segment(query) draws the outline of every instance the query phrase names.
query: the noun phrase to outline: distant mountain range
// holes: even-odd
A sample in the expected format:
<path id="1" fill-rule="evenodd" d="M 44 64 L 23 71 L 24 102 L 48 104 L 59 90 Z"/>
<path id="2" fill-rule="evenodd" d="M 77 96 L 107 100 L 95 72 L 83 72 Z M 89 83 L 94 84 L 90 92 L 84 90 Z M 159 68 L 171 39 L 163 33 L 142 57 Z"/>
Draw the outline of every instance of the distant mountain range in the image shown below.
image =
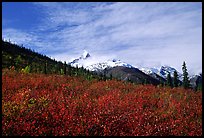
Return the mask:
<path id="1" fill-rule="evenodd" d="M 146 81 L 153 84 L 158 84 L 161 82 L 159 81 L 166 82 L 167 76 L 169 72 L 172 78 L 175 70 L 178 74 L 178 80 L 179 78 L 181 84 L 182 79 L 182 74 L 179 72 L 174 68 L 170 66 L 162 66 L 159 68 L 151 67 L 153 68 L 141 67 L 139 68 L 135 66 L 122 61 L 118 59 L 108 59 L 108 60 L 91 64 L 88 62 L 91 62 L 91 57 L 90 53 L 85 50 L 84 51 L 84 52 L 80 57 L 75 59 L 71 62 L 69 62 L 70 65 L 74 67 L 82 67 L 82 65 L 85 69 L 99 73 L 102 73 L 106 75 L 106 76 L 110 76 L 110 74 L 114 77 L 123 80 L 129 80 L 135 82 L 141 83 L 145 81 Z M 203 80 L 201 79 L 200 79 L 199 75 L 192 75 L 194 76 L 190 76 L 191 84 L 195 84 L 195 81 L 199 80 Z"/>

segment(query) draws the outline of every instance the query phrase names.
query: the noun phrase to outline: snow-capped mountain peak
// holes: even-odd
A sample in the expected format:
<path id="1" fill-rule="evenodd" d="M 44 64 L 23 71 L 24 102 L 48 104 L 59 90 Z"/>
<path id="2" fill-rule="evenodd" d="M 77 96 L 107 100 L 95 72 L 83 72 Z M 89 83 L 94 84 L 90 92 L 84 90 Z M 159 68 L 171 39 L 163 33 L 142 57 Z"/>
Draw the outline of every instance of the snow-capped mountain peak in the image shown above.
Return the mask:
<path id="1" fill-rule="evenodd" d="M 172 76 L 175 70 L 176 72 L 176 69 L 169 66 L 161 66 L 160 73 L 161 74 L 165 76 L 167 73 L 167 76 L 169 72 Z"/>
<path id="2" fill-rule="evenodd" d="M 91 56 L 90 55 L 85 49 L 81 57 L 81 58 L 85 59 Z"/>
<path id="3" fill-rule="evenodd" d="M 83 54 L 78 58 L 69 63 L 72 66 L 76 67 L 76 66 L 80 67 L 84 66 L 83 67 L 91 71 L 101 71 L 105 69 L 105 68 L 109 68 L 117 66 L 123 66 L 127 67 L 132 68 L 133 66 L 124 62 L 120 61 L 122 60 L 115 59 L 111 59 L 105 60 L 101 62 L 101 60 L 99 63 L 98 58 L 99 57 L 91 57 L 89 53 L 85 50 L 84 50 Z"/>
<path id="4" fill-rule="evenodd" d="M 78 66 L 79 67 L 84 66 L 78 63 L 82 60 L 88 59 L 87 58 L 91 57 L 89 53 L 85 50 L 84 50 L 83 54 L 78 58 L 74 59 L 71 63 L 70 61 L 69 64 L 75 67 Z"/>

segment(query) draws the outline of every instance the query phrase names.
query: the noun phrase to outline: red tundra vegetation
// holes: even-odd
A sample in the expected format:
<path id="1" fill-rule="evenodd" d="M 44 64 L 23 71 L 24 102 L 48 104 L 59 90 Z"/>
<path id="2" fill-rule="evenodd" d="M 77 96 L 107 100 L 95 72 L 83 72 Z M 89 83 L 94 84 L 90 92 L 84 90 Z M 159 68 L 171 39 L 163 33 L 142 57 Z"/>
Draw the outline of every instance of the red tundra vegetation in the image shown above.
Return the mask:
<path id="1" fill-rule="evenodd" d="M 2 136 L 14 136 L 18 135 L 25 136 L 89 136 L 93 135 L 98 136 L 168 136 L 172 135 L 181 136 L 202 136 L 202 91 L 195 92 L 191 90 L 186 90 L 182 88 L 176 88 L 172 89 L 167 87 L 156 87 L 152 85 L 136 85 L 115 80 L 101 81 L 94 80 L 90 81 L 83 79 L 85 78 L 56 75 L 32 74 L 27 74 L 15 72 L 16 71 L 2 70 Z"/>

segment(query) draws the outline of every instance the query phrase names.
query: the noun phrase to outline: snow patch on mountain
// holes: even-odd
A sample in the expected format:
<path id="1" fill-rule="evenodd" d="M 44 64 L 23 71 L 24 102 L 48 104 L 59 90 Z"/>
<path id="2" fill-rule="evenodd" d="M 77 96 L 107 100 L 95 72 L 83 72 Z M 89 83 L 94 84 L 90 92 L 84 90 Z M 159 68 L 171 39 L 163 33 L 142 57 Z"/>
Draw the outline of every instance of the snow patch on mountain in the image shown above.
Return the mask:
<path id="1" fill-rule="evenodd" d="M 139 68 L 139 69 L 146 74 L 153 74 L 154 73 L 159 74 L 159 69 L 155 67 L 151 68 L 146 67 L 143 67 Z"/>
<path id="2" fill-rule="evenodd" d="M 133 68 L 133 66 L 127 63 L 120 61 L 122 60 L 114 59 L 108 59 L 103 57 L 97 58 L 99 57 L 92 57 L 85 49 L 84 52 L 79 58 L 75 59 L 71 62 L 69 64 L 74 67 L 82 67 L 82 66 L 87 69 L 91 71 L 101 71 L 105 69 L 105 68 L 109 68 L 117 66 L 123 66 L 131 68 Z"/>
<path id="3" fill-rule="evenodd" d="M 182 74 L 175 69 L 175 68 L 165 65 L 166 66 L 162 66 L 159 68 L 154 67 L 152 68 L 145 67 L 139 68 L 140 70 L 149 75 L 152 74 L 156 74 L 166 79 L 169 72 L 172 78 L 173 76 L 174 78 L 174 71 L 177 71 L 178 75 L 178 79 L 181 80 L 182 80 Z"/>
<path id="4" fill-rule="evenodd" d="M 90 57 L 90 55 L 85 49 L 81 57 L 82 59 L 86 59 L 86 58 Z"/>
<path id="5" fill-rule="evenodd" d="M 105 69 L 106 68 L 110 68 L 118 66 L 122 66 L 130 68 L 133 68 L 133 66 L 124 62 L 123 62 L 119 60 L 114 59 L 110 60 L 110 59 L 106 61 L 101 63 L 97 63 L 86 67 L 88 70 L 95 71 L 101 71 Z"/>

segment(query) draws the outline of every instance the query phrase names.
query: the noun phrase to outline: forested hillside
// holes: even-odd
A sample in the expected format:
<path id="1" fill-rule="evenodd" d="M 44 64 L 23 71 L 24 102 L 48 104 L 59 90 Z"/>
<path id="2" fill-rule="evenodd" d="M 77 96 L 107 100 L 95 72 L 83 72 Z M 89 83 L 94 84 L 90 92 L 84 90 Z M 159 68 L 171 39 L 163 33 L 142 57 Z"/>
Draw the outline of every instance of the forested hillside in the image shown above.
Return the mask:
<path id="1" fill-rule="evenodd" d="M 25 48 L 25 47 L 10 43 L 11 42 L 6 42 L 2 40 L 2 68 L 12 68 L 17 71 L 29 73 L 34 73 L 53 74 L 57 74 L 75 76 L 83 76 L 87 78 L 88 79 L 94 78 L 101 79 L 101 78 L 92 72 L 88 71 L 83 68 L 76 68 L 72 67 L 64 62 L 63 64 L 61 61 L 57 61 L 48 57 L 45 55 L 40 54 L 30 49 Z"/>

